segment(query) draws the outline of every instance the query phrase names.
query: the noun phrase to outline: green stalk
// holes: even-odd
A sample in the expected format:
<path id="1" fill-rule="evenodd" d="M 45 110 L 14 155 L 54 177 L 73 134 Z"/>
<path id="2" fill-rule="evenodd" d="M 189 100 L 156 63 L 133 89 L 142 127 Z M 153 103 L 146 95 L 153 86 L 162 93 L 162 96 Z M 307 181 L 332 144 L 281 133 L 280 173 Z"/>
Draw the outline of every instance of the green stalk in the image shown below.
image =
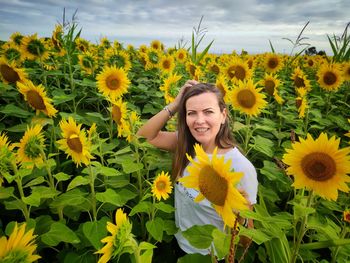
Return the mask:
<path id="1" fill-rule="evenodd" d="M 96 202 L 96 196 L 94 187 L 94 183 L 95 179 L 92 169 L 91 164 L 88 165 L 89 170 L 90 182 L 91 196 L 91 203 L 92 207 L 93 219 L 95 221 L 97 221 L 97 217 Z"/>
<path id="2" fill-rule="evenodd" d="M 39 147 L 40 151 L 40 153 L 44 161 L 46 170 L 49 178 L 49 185 L 51 189 L 55 189 L 54 179 L 52 175 L 51 170 L 48 164 L 48 162 L 46 156 L 46 155 L 43 150 L 42 147 Z"/>
<path id="3" fill-rule="evenodd" d="M 301 244 L 301 242 L 306 232 L 306 227 L 308 216 L 309 215 L 305 215 L 302 219 L 302 220 L 297 238 L 296 242 L 293 249 L 293 253 L 291 258 L 290 263 L 295 263 Z M 311 190 L 308 197 L 306 208 L 310 207 L 311 205 L 313 194 L 313 193 Z"/>
<path id="4" fill-rule="evenodd" d="M 350 239 L 344 239 L 344 238 L 348 232 L 347 229 L 347 227 L 343 224 L 342 232 L 341 233 L 340 238 L 342 238 L 338 240 L 339 241 L 344 241 L 344 242 L 340 242 L 341 245 L 337 245 L 335 249 L 332 254 L 332 259 L 331 263 L 335 263 L 336 261 L 337 256 L 342 245 L 345 245 L 346 243 L 345 244 L 346 240 L 348 243 L 346 244 L 349 244 L 350 244 Z M 334 244 L 334 241 L 338 241 L 337 240 L 333 240 L 332 241 Z"/>
<path id="5" fill-rule="evenodd" d="M 15 179 L 18 189 L 19 193 L 20 193 L 21 200 L 23 203 L 23 198 L 25 197 L 22 184 L 22 181 L 18 173 L 17 167 L 15 163 L 12 163 L 13 169 L 15 173 Z M 28 205 L 24 203 L 24 210 L 21 209 L 27 223 L 28 221 L 29 223 L 30 216 L 30 212 L 27 206 Z"/>

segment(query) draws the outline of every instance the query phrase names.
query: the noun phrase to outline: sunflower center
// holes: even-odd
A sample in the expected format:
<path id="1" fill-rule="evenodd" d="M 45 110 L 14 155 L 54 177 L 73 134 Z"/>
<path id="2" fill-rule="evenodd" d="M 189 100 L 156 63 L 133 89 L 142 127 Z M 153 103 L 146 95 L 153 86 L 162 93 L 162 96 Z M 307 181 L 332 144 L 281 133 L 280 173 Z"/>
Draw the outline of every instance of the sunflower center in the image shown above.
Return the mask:
<path id="1" fill-rule="evenodd" d="M 246 72 L 244 68 L 241 66 L 236 66 L 234 70 L 235 71 L 234 76 L 239 80 L 244 80 L 246 76 Z"/>
<path id="2" fill-rule="evenodd" d="M 219 206 L 224 206 L 226 198 L 228 191 L 228 183 L 226 179 L 222 177 L 210 166 L 205 166 L 200 170 L 199 177 L 199 187 L 200 191 L 205 197 L 208 200 L 212 203 Z"/>
<path id="3" fill-rule="evenodd" d="M 112 116 L 114 121 L 119 125 L 121 124 L 121 118 L 122 116 L 120 107 L 119 107 L 115 105 L 112 108 Z"/>
<path id="4" fill-rule="evenodd" d="M 302 103 L 302 99 L 298 98 L 296 100 L 296 107 L 299 109 L 301 107 Z"/>
<path id="5" fill-rule="evenodd" d="M 67 144 L 71 150 L 72 150 L 77 153 L 82 153 L 82 151 L 83 147 L 79 137 L 77 134 L 72 134 L 67 140 Z"/>
<path id="6" fill-rule="evenodd" d="M 165 190 L 167 184 L 165 184 L 167 183 L 163 181 L 159 181 L 156 183 L 156 187 L 158 191 L 162 191 Z"/>
<path id="7" fill-rule="evenodd" d="M 350 222 L 350 213 L 347 213 L 345 216 L 345 221 Z"/>
<path id="8" fill-rule="evenodd" d="M 20 80 L 19 74 L 9 66 L 5 64 L 1 64 L 0 66 L 0 70 L 1 74 L 6 81 L 10 83 L 16 83 L 16 81 Z"/>
<path id="9" fill-rule="evenodd" d="M 210 69 L 212 69 L 210 70 L 216 74 L 219 74 L 220 72 L 220 70 L 219 65 L 218 67 L 215 63 L 214 65 L 212 65 Z"/>
<path id="10" fill-rule="evenodd" d="M 242 90 L 237 94 L 237 98 L 239 105 L 243 107 L 244 108 L 251 108 L 255 105 L 256 101 L 256 98 L 253 92 L 249 90 L 245 89 L 246 90 Z"/>
<path id="11" fill-rule="evenodd" d="M 333 177 L 336 173 L 336 164 L 333 158 L 327 154 L 325 153 L 319 152 L 315 152 L 307 155 L 302 159 L 301 164 L 303 170 L 307 177 L 315 181 L 321 181 L 319 182 L 325 181 Z"/>
<path id="12" fill-rule="evenodd" d="M 195 75 L 196 67 L 197 66 L 191 65 L 190 65 L 189 69 L 191 76 L 194 76 Z"/>
<path id="13" fill-rule="evenodd" d="M 304 87 L 305 87 L 304 79 L 299 77 L 300 76 L 296 76 L 294 80 L 294 83 L 297 88 Z"/>
<path id="14" fill-rule="evenodd" d="M 34 159 L 40 156 L 40 149 L 41 143 L 38 137 L 34 136 L 30 137 L 24 147 L 24 151 L 25 155 L 31 159 Z"/>
<path id="15" fill-rule="evenodd" d="M 232 66 L 227 69 L 227 74 L 231 80 L 235 75 L 235 67 Z"/>
<path id="16" fill-rule="evenodd" d="M 325 84 L 328 85 L 332 85 L 336 82 L 337 78 L 337 77 L 333 72 L 329 71 L 325 73 L 323 79 Z"/>
<path id="17" fill-rule="evenodd" d="M 275 69 L 277 67 L 278 63 L 277 59 L 273 58 L 272 58 L 268 60 L 268 64 L 267 62 L 269 68 L 271 69 Z"/>
<path id="18" fill-rule="evenodd" d="M 38 110 L 45 110 L 46 108 L 45 104 L 43 99 L 37 91 L 33 90 L 29 90 L 26 95 L 27 95 L 27 99 L 30 105 L 34 108 Z"/>
<path id="19" fill-rule="evenodd" d="M 265 90 L 268 94 L 272 96 L 274 92 L 275 84 L 275 82 L 271 80 L 266 80 L 265 83 Z"/>
<path id="20" fill-rule="evenodd" d="M 162 63 L 164 69 L 169 69 L 170 67 L 170 61 L 168 60 L 163 61 L 163 65 Z"/>
<path id="21" fill-rule="evenodd" d="M 106 86 L 111 90 L 116 90 L 120 88 L 120 83 L 121 85 L 120 79 L 114 75 L 111 75 L 106 78 Z"/>
<path id="22" fill-rule="evenodd" d="M 183 53 L 179 53 L 178 55 L 178 59 L 181 60 L 182 60 L 186 57 L 185 56 Z"/>
<path id="23" fill-rule="evenodd" d="M 311 68 L 314 64 L 314 61 L 311 59 L 308 60 L 308 64 Z"/>

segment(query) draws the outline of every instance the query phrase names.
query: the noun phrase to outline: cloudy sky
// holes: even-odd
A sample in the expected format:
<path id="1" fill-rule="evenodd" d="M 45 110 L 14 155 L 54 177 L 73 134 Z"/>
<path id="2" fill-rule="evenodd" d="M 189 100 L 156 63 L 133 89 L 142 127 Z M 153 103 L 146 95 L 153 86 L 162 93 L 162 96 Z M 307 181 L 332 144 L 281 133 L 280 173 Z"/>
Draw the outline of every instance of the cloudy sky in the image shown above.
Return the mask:
<path id="1" fill-rule="evenodd" d="M 82 29 L 82 37 L 97 44 L 102 37 L 106 37 L 112 41 L 117 40 L 125 45 L 131 44 L 137 47 L 142 44 L 148 45 L 152 40 L 157 39 L 163 42 L 166 47 L 173 47 L 181 42 L 189 48 L 193 31 L 203 15 L 202 28 L 207 31 L 200 49 L 214 39 L 211 51 L 217 53 L 229 53 L 234 50 L 239 52 L 243 49 L 251 53 L 271 52 L 269 41 L 270 39 L 277 53 L 292 53 L 293 44 L 283 38 L 288 38 L 294 41 L 306 23 L 310 21 L 304 32 L 303 36 L 309 39 L 302 41 L 315 47 L 319 50 L 324 50 L 331 56 L 331 51 L 326 35 L 341 35 L 346 25 L 350 20 L 350 0 L 344 0 L 215 0 L 178 0 L 174 1 L 148 0 L 84 0 L 79 1 L 69 0 L 0 0 L 0 40 L 7 40 L 13 32 L 19 32 L 24 35 L 38 33 L 39 37 L 50 36 L 56 23 L 62 23 L 63 9 L 65 8 L 66 20 L 71 21 L 73 15 L 77 9 L 76 18 L 78 28 Z"/>

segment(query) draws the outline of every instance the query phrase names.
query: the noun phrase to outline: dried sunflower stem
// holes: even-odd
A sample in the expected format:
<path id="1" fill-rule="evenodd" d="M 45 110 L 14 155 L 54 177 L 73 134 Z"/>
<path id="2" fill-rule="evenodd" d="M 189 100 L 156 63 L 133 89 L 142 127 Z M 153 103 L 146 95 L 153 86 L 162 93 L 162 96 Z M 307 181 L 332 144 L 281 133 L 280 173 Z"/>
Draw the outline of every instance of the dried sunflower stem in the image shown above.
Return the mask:
<path id="1" fill-rule="evenodd" d="M 235 220 L 234 227 L 230 229 L 231 231 L 231 238 L 229 254 L 228 259 L 228 263 L 234 263 L 235 251 L 235 243 L 234 241 L 236 236 L 238 232 L 236 229 L 238 221 L 238 215 Z"/>

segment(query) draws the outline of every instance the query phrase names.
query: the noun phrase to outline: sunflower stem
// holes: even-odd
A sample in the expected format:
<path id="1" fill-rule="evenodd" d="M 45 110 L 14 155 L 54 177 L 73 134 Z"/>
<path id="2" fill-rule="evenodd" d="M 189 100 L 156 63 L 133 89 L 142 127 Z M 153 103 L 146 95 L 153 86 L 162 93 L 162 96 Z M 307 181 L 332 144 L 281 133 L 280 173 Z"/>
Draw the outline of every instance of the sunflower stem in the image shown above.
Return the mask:
<path id="1" fill-rule="evenodd" d="M 330 111 L 331 103 L 331 98 L 332 92 L 330 91 L 328 91 L 326 101 L 326 116 L 327 118 Z"/>
<path id="2" fill-rule="evenodd" d="M 44 161 L 46 170 L 48 175 L 49 180 L 48 185 L 49 183 L 50 188 L 54 190 L 55 188 L 54 180 L 52 175 L 51 170 L 49 166 L 48 161 L 46 157 L 46 155 L 42 148 L 43 147 L 39 147 L 40 151 L 40 153 Z"/>
<path id="3" fill-rule="evenodd" d="M 92 170 L 92 169 L 90 162 L 88 166 L 89 170 L 90 181 L 91 197 L 91 203 L 92 207 L 93 219 L 95 221 L 97 221 L 97 217 L 96 202 L 96 198 L 94 186 L 95 177 Z"/>
<path id="4" fill-rule="evenodd" d="M 249 145 L 250 137 L 251 137 L 250 122 L 251 119 L 250 116 L 246 116 L 246 134 L 244 146 L 244 152 L 247 153 Z"/>
<path id="5" fill-rule="evenodd" d="M 18 190 L 20 194 L 21 200 L 23 203 L 23 198 L 25 197 L 22 184 L 22 180 L 21 179 L 19 174 L 18 176 L 18 171 L 16 163 L 12 163 L 12 166 L 15 173 L 15 179 L 18 189 Z M 27 206 L 28 205 L 24 203 L 24 210 L 21 209 L 27 223 L 29 221 L 30 217 L 30 212 Z"/>
<path id="6" fill-rule="evenodd" d="M 308 217 L 308 215 L 304 215 L 306 216 L 303 216 L 299 231 L 296 242 L 294 245 L 294 246 L 290 263 L 295 263 L 297 258 L 301 243 L 302 240 L 307 230 L 306 226 Z M 311 206 L 313 194 L 313 191 L 310 191 L 309 194 L 307 201 L 306 208 L 308 208 Z"/>
<path id="7" fill-rule="evenodd" d="M 335 263 L 337 258 L 337 256 L 341 247 L 342 246 L 337 246 L 332 252 L 332 258 L 331 263 Z M 341 236 L 340 234 L 340 239 L 344 239 L 344 238 L 348 232 L 347 228 L 344 223 L 342 227 L 342 229 Z"/>

